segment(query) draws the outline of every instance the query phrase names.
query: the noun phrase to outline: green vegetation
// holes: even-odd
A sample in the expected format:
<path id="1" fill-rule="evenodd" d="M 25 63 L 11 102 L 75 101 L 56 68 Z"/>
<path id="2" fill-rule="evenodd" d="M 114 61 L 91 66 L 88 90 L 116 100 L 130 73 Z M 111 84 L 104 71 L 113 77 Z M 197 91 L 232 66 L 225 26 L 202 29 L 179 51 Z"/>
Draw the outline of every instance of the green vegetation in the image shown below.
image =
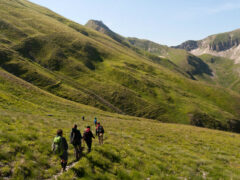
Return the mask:
<path id="1" fill-rule="evenodd" d="M 233 90 L 237 92 L 240 92 L 240 82 L 239 78 L 240 72 L 240 66 L 239 64 L 235 64 L 231 59 L 220 57 L 213 56 L 211 55 L 206 54 L 200 56 L 201 59 L 208 64 L 213 71 L 214 75 L 213 77 L 209 77 L 205 76 L 203 80 L 207 81 L 208 82 L 217 84 L 226 88 L 232 89 Z"/>
<path id="2" fill-rule="evenodd" d="M 106 129 L 105 142 L 104 146 L 99 146 L 94 142 L 93 151 L 89 154 L 84 153 L 84 157 L 71 170 L 59 177 L 61 179 L 198 179 L 237 179 L 239 175 L 239 135 L 227 132 L 206 129 L 180 124 L 185 124 L 229 131 L 239 132 L 240 107 L 240 95 L 231 90 L 238 91 L 239 85 L 236 74 L 239 70 L 225 59 L 205 55 L 201 57 L 194 56 L 183 50 L 179 50 L 132 38 L 125 38 L 116 34 L 106 35 L 66 19 L 45 8 L 36 5 L 24 0 L 0 0 L 0 150 L 0 178 L 25 179 L 47 179 L 58 173 L 60 168 L 59 159 L 51 153 L 51 144 L 57 129 L 62 128 L 67 139 L 73 124 L 77 122 L 82 132 L 86 126 L 93 124 L 93 117 L 97 116 Z M 69 163 L 73 162 L 73 146 L 69 151 L 70 156 Z M 235 71 L 223 71 L 226 66 Z M 158 121 L 175 123 L 179 124 L 163 124 Z M 79 120 L 84 114 L 86 121 Z M 144 119 L 149 118 L 156 120 Z"/>
<path id="3" fill-rule="evenodd" d="M 164 124 L 157 121 L 113 114 L 105 112 L 63 99 L 48 93 L 36 87 L 1 70 L 0 73 L 0 105 L 1 109 L 0 126 L 0 178 L 9 177 L 13 179 L 44 179 L 50 178 L 60 171 L 59 159 L 52 154 L 51 149 L 51 144 L 57 129 L 61 127 L 64 131 L 64 136 L 68 138 L 72 126 L 75 122 L 79 125 L 81 132 L 89 124 L 93 126 L 93 119 L 96 115 L 105 128 L 106 132 L 104 137 L 105 141 L 103 146 L 98 146 L 97 140 L 94 141 L 92 153 L 86 155 L 86 149 L 82 159 L 71 169 L 66 173 L 59 177 L 59 179 L 145 179 L 149 178 L 154 179 L 177 179 L 181 178 L 194 179 L 237 179 L 239 176 L 239 167 L 240 163 L 239 156 L 239 135 L 230 133 L 182 125 L 168 124 Z M 70 144 L 70 156 L 69 163 L 73 162 L 74 159 L 73 148 Z M 81 115 L 85 115 L 86 121 L 81 120 Z"/>
<path id="4" fill-rule="evenodd" d="M 11 1 L 1 0 L 0 17 L 3 23 L 0 30 L 3 43 L 0 47 L 0 52 L 3 59 L 0 66 L 7 71 L 54 95 L 79 103 L 96 107 L 105 111 L 114 112 L 136 116 L 155 119 L 167 122 L 190 124 L 192 114 L 199 113 L 205 113 L 218 121 L 225 123 L 232 119 L 239 119 L 239 114 L 240 96 L 229 90 L 198 82 L 191 80 L 198 76 L 211 75 L 211 71 L 206 63 L 199 58 L 192 55 L 183 50 L 178 50 L 165 47 L 167 58 L 159 57 L 148 52 L 127 46 L 103 34 L 72 22 L 46 9 L 23 0 Z"/>

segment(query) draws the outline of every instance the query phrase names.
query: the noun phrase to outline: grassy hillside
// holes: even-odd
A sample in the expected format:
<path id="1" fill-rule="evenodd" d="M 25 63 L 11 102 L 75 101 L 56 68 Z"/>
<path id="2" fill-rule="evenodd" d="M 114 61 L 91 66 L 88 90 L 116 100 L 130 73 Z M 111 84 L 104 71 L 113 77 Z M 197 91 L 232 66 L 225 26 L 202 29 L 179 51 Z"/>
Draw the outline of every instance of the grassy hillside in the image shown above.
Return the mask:
<path id="1" fill-rule="evenodd" d="M 94 20 L 90 20 L 85 26 L 107 35 L 121 44 L 128 47 L 136 52 L 141 55 L 146 57 L 154 62 L 159 64 L 185 76 L 192 79 L 196 79 L 195 76 L 202 76 L 205 74 L 211 75 L 211 71 L 208 66 L 208 65 L 204 63 L 201 59 L 191 54 L 184 50 L 176 49 L 153 42 L 152 41 L 135 38 L 129 38 L 131 37 L 126 38 L 110 30 L 103 22 Z"/>
<path id="2" fill-rule="evenodd" d="M 238 179 L 240 162 L 239 157 L 239 135 L 225 132 L 174 124 L 163 124 L 153 120 L 137 118 L 104 112 L 99 110 L 63 99 L 46 92 L 0 69 L 0 145 L 1 149 L 0 154 L 0 178 L 23 179 L 47 179 L 58 173 L 60 169 L 59 160 L 51 151 L 51 144 L 57 129 L 61 127 L 67 140 L 73 124 L 77 123 L 82 132 L 87 125 L 93 126 L 93 119 L 96 115 L 105 128 L 106 132 L 104 138 L 106 143 L 102 146 L 98 146 L 97 139 L 93 143 L 93 151 L 88 155 L 84 150 L 84 157 L 70 170 L 58 178 L 61 179 L 148 179 L 197 179 Z M 69 157 L 69 163 L 73 162 L 74 159 L 73 148 L 70 144 Z M 82 115 L 86 117 L 85 121 L 80 120 Z"/>
<path id="3" fill-rule="evenodd" d="M 157 57 L 148 53 L 139 52 L 122 44 L 108 36 L 75 23 L 60 16 L 46 9 L 33 4 L 24 0 L 9 1 L 5 0 L 1 0 L 0 13 L 1 27 L 0 25 L 1 38 L 0 52 L 1 58 L 1 62 L 0 66 L 5 70 L 15 75 L 48 92 L 58 96 L 72 101 L 99 108 L 106 111 L 142 117 L 157 119 L 166 122 L 172 122 L 188 124 L 196 124 L 194 118 L 196 114 L 208 115 L 209 119 L 217 122 L 220 126 L 211 125 L 204 123 L 204 126 L 215 128 L 230 130 L 231 119 L 239 119 L 239 114 L 240 96 L 226 89 L 213 86 L 191 80 L 190 76 L 179 67 L 177 62 L 182 53 L 186 54 L 183 58 L 188 57 L 184 60 L 192 65 L 190 67 L 202 67 L 192 69 L 191 74 L 198 69 L 202 71 L 197 73 L 211 73 L 207 66 L 198 58 L 186 53 L 186 51 L 171 49 L 168 56 L 175 60 L 175 64 L 165 58 Z M 181 54 L 173 53 L 172 55 L 171 51 L 179 52 Z"/>
<path id="4" fill-rule="evenodd" d="M 93 151 L 88 155 L 84 150 L 84 156 L 72 169 L 62 175 L 59 179 L 206 179 L 238 179 L 240 162 L 239 157 L 239 135 L 222 131 L 212 130 L 185 125 L 179 123 L 230 131 L 239 132 L 240 126 L 240 95 L 230 89 L 193 80 L 182 64 L 181 58 L 191 63 L 188 69 L 194 67 L 201 67 L 204 71 L 199 78 L 207 77 L 206 62 L 211 67 L 209 56 L 203 57 L 205 64 L 198 58 L 181 50 L 168 49 L 166 57 L 160 57 L 145 51 L 126 46 L 108 36 L 80 25 L 62 17 L 49 10 L 24 0 L 0 0 L 0 149 L 0 179 L 50 179 L 60 171 L 59 159 L 51 151 L 51 144 L 57 129 L 62 128 L 67 139 L 74 123 L 78 123 L 81 133 L 87 125 L 93 126 L 93 119 L 96 115 L 106 130 L 104 146 L 98 146 L 96 139 L 93 145 Z M 70 144 L 69 155 L 69 164 L 74 161 L 73 148 Z M 225 66 L 225 61 L 220 59 L 217 67 L 221 69 Z M 87 117 L 85 121 L 80 120 L 83 115 Z M 173 124 L 162 123 L 158 121 L 177 123 Z M 200 68 L 193 68 L 191 74 L 194 70 Z M 151 118 L 156 120 L 145 119 Z"/>
<path id="5" fill-rule="evenodd" d="M 204 60 L 210 66 L 214 73 L 214 76 L 210 78 L 205 77 L 205 81 L 206 80 L 212 83 L 215 83 L 222 86 L 233 90 L 237 92 L 240 92 L 240 83 L 239 79 L 240 75 L 240 66 L 239 64 L 235 64 L 231 59 L 204 54 L 199 57 Z"/>
<path id="6" fill-rule="evenodd" d="M 163 45 L 158 44 L 148 40 L 143 40 L 135 38 L 127 38 L 128 41 L 134 46 L 155 55 L 160 57 L 163 58 L 163 57 L 168 59 L 173 63 L 179 67 L 183 72 L 187 73 L 190 77 L 190 78 L 195 79 L 200 76 L 200 77 L 206 75 L 204 74 L 211 75 L 211 70 L 206 63 L 199 58 L 191 54 L 184 50 L 171 48 Z"/>

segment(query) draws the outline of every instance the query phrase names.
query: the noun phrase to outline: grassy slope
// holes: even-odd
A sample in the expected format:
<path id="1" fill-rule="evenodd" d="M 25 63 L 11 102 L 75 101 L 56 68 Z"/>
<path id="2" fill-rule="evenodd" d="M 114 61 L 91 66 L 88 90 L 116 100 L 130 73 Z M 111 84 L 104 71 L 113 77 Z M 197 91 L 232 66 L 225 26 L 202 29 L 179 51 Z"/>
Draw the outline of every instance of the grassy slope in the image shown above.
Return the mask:
<path id="1" fill-rule="evenodd" d="M 165 56 L 181 68 L 183 71 L 191 73 L 194 77 L 194 78 L 198 80 L 202 80 L 209 83 L 225 87 L 233 90 L 240 93 L 239 85 L 240 81 L 239 80 L 239 65 L 235 64 L 233 60 L 227 58 L 219 57 L 207 54 L 202 55 L 197 57 L 191 54 L 184 50 L 171 48 L 146 40 L 142 40 L 135 38 L 129 38 L 129 41 L 135 46 L 150 52 L 157 55 Z M 234 45 L 238 42 L 239 34 L 239 30 L 237 30 L 229 33 L 224 33 L 208 37 L 209 39 L 209 43 L 213 46 L 217 46 L 217 44 L 223 44 L 231 46 L 230 39 Z M 189 61 L 193 60 L 194 64 Z M 229 36 L 232 35 L 232 38 Z"/>
<path id="2" fill-rule="evenodd" d="M 175 64 L 184 72 L 188 74 L 192 79 L 196 79 L 205 75 L 211 75 L 211 70 L 207 64 L 200 58 L 193 55 L 184 50 L 180 49 L 171 48 L 163 45 L 158 44 L 148 40 L 143 40 L 135 38 L 127 38 L 128 41 L 134 46 L 148 52 L 160 57 L 164 57 L 168 59 Z"/>
<path id="3" fill-rule="evenodd" d="M 30 82 L 30 84 L 0 69 L 0 177 L 10 177 L 14 179 L 42 179 L 51 177 L 59 171 L 58 159 L 50 151 L 51 142 L 58 128 L 63 128 L 65 137 L 68 137 L 73 123 L 78 123 L 81 130 L 87 125 L 92 125 L 93 117 L 97 116 L 103 124 L 106 130 L 106 144 L 100 148 L 94 141 L 93 152 L 87 155 L 69 172 L 63 175 L 62 179 L 72 179 L 76 177 L 87 179 L 145 179 L 151 177 L 151 179 L 203 178 L 214 179 L 237 179 L 239 175 L 239 135 L 225 132 L 215 131 L 188 126 L 171 124 L 164 124 L 151 120 L 113 114 L 76 103 L 81 102 L 111 111 L 113 110 L 100 100 L 94 101 L 89 91 L 94 91 L 100 96 L 127 112 L 141 116 L 156 117 L 156 111 L 160 120 L 185 123 L 189 123 L 189 116 L 196 111 L 205 112 L 220 120 L 238 117 L 239 95 L 225 89 L 212 86 L 190 80 L 162 66 L 140 56 L 107 37 L 66 20 L 43 8 L 30 4 L 25 1 L 9 1 L 0 0 L 1 43 L 0 47 L 1 67 Z M 69 162 L 73 162 L 73 149 L 70 145 L 70 157 Z M 89 51 L 89 42 L 94 54 L 101 54 L 95 58 Z M 98 60 L 103 57 L 104 62 L 88 62 L 89 59 Z M 86 116 L 86 122 L 79 121 L 82 115 Z M 65 65 L 58 67 L 54 63 L 59 61 Z M 56 96 L 51 93 L 64 97 L 65 99 Z M 95 68 L 94 72 L 91 68 L 93 64 Z M 28 6 L 24 10 L 22 6 Z M 43 13 L 48 15 L 43 17 Z"/>
<path id="4" fill-rule="evenodd" d="M 239 95 L 224 89 L 193 81 L 170 68 L 166 68 L 170 63 L 164 66 L 149 59 L 124 46 L 107 36 L 70 21 L 46 9 L 22 0 L 16 1 L 11 1 L 1 0 L 0 12 L 2 39 L 5 43 L 1 44 L 0 51 L 2 56 L 1 66 L 8 71 L 43 89 L 61 97 L 85 104 L 93 106 L 109 111 L 122 111 L 127 114 L 131 115 L 158 119 L 167 122 L 173 122 L 189 124 L 191 115 L 197 112 L 206 113 L 218 120 L 225 122 L 229 119 L 238 118 L 239 114 L 238 108 L 240 104 Z M 228 102 L 232 102 L 230 106 Z"/>
<path id="5" fill-rule="evenodd" d="M 209 82 L 218 84 L 222 86 L 233 90 L 237 92 L 240 92 L 240 82 L 239 78 L 240 72 L 240 66 L 239 64 L 235 64 L 231 59 L 224 58 L 222 57 L 218 57 L 206 54 L 202 55 L 199 57 L 202 59 L 213 69 L 215 76 L 210 78 L 206 76 L 205 77 L 203 80 L 205 80 Z"/>
<path id="6" fill-rule="evenodd" d="M 93 108 L 68 101 L 50 94 L 35 87 L 30 84 L 23 81 L 0 69 L 0 109 L 1 114 L 0 121 L 0 177 L 10 177 L 14 179 L 43 179 L 51 177 L 59 171 L 60 167 L 58 163 L 59 159 L 51 153 L 51 143 L 57 129 L 62 128 L 67 139 L 73 123 L 77 123 L 82 131 L 86 125 L 93 125 L 93 119 L 96 115 L 104 126 L 106 131 L 105 137 L 105 144 L 101 147 L 97 145 L 97 140 L 93 142 L 93 152 L 87 155 L 84 151 L 84 156 L 77 165 L 67 173 L 63 174 L 59 179 L 71 179 L 75 178 L 86 179 L 177 179 L 181 178 L 194 179 L 237 179 L 239 176 L 239 167 L 240 163 L 239 156 L 239 135 L 230 133 L 181 125 L 169 124 L 164 124 L 147 119 L 142 119 L 104 112 Z M 73 162 L 73 148 L 70 144 L 69 157 L 69 162 Z M 81 115 L 85 115 L 86 121 L 81 120 Z"/>

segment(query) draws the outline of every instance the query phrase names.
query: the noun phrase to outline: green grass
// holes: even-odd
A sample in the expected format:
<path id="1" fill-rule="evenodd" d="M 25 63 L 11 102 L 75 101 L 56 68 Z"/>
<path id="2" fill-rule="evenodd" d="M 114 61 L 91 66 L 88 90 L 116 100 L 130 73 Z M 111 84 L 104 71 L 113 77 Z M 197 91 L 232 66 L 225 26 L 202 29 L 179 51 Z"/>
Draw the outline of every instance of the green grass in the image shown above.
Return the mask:
<path id="1" fill-rule="evenodd" d="M 239 113 L 238 109 L 240 102 L 240 96 L 222 88 L 191 80 L 193 74 L 202 76 L 210 73 L 208 66 L 198 58 L 189 54 L 185 51 L 161 46 L 163 51 L 164 55 L 168 54 L 167 58 L 160 57 L 141 50 L 137 51 L 131 46 L 130 48 L 101 33 L 77 24 L 58 15 L 46 9 L 23 0 L 8 2 L 10 1 L 1 0 L 0 17 L 7 25 L 1 26 L 2 36 L 11 43 L 4 43 L 0 48 L 1 52 L 5 53 L 4 60 L 1 64 L 2 68 L 40 88 L 60 97 L 83 104 L 99 108 L 106 111 L 113 112 L 123 112 L 123 114 L 155 119 L 167 122 L 190 124 L 192 114 L 199 113 L 205 113 L 215 119 L 224 123 L 231 119 L 239 119 Z M 18 31 L 24 32 L 26 36 L 17 36 Z M 232 102 L 230 106 L 227 102 Z M 11 31 L 7 31 L 10 27 Z"/>
<path id="2" fill-rule="evenodd" d="M 240 67 L 239 65 L 234 63 L 231 59 L 213 56 L 212 55 L 204 54 L 206 55 L 201 55 L 200 58 L 202 59 L 213 69 L 215 76 L 211 78 L 207 77 L 206 76 L 205 80 L 210 82 L 215 83 L 222 86 L 233 90 L 237 92 L 240 92 L 240 84 L 239 77 Z"/>
<path id="3" fill-rule="evenodd" d="M 153 179 L 202 178 L 207 177 L 214 179 L 235 178 L 239 176 L 238 167 L 239 163 L 238 158 L 238 135 L 229 133 L 196 128 L 190 126 L 163 124 L 158 121 L 185 124 L 193 124 L 192 119 L 196 114 L 221 124 L 225 129 L 230 131 L 229 124 L 233 119 L 238 122 L 239 116 L 240 96 L 235 92 L 220 86 L 192 80 L 187 71 L 195 72 L 201 65 L 200 60 L 184 51 L 169 49 L 169 57 L 160 57 L 138 49 L 124 45 L 105 35 L 75 23 L 56 14 L 49 10 L 24 0 L 9 1 L 0 0 L 0 55 L 1 59 L 0 80 L 0 176 L 15 179 L 39 179 L 50 178 L 60 170 L 57 157 L 53 155 L 50 149 L 52 140 L 58 128 L 62 128 L 67 138 L 73 124 L 77 122 L 82 132 L 86 125 L 92 125 L 93 118 L 97 116 L 104 125 L 106 133 L 104 146 L 99 147 L 95 140 L 92 154 L 84 156 L 77 166 L 67 174 L 63 175 L 62 179 L 71 179 L 75 177 L 90 179 Z M 70 145 L 70 162 L 73 162 L 73 147 Z M 193 58 L 196 64 L 190 66 L 188 62 L 189 58 Z M 84 123 L 80 120 L 83 114 L 87 119 Z M 209 123 L 205 123 L 208 128 L 216 128 Z M 114 112 L 120 112 L 126 115 L 112 114 Z M 224 141 L 227 146 L 220 146 Z M 158 120 L 141 119 L 140 117 Z M 182 68 L 187 65 L 186 69 Z"/>
<path id="4" fill-rule="evenodd" d="M 99 146 L 97 140 L 93 140 L 93 151 L 88 155 L 84 150 L 84 157 L 71 170 L 59 177 L 59 179 L 144 179 L 148 178 L 155 179 L 177 179 L 181 178 L 194 179 L 237 179 L 239 176 L 239 168 L 240 164 L 239 155 L 239 135 L 225 132 L 183 125 L 170 124 L 166 124 L 151 120 L 108 113 L 70 101 L 60 98 L 37 88 L 1 70 L 0 79 L 0 110 L 1 114 L 0 121 L 0 178 L 9 177 L 13 179 L 40 179 L 49 178 L 58 173 L 60 169 L 59 160 L 51 151 L 51 144 L 57 129 L 62 128 L 64 132 L 64 136 L 68 139 L 73 124 L 77 123 L 82 133 L 87 125 L 93 126 L 93 119 L 96 115 L 100 121 L 104 126 L 106 132 L 104 136 L 104 146 Z M 69 159 L 70 164 L 74 159 L 73 148 L 70 144 Z M 81 120 L 83 114 L 86 118 L 85 122 Z"/>

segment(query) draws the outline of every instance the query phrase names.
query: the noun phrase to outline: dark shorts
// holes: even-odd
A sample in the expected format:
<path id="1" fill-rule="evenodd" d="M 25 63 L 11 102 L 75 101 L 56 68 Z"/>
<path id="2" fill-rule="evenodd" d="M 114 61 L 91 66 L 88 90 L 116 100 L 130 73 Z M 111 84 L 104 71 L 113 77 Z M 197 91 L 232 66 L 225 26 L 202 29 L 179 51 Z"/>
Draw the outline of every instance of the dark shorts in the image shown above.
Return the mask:
<path id="1" fill-rule="evenodd" d="M 65 150 L 61 156 L 60 155 L 61 160 L 67 161 L 68 159 L 68 152 L 66 151 Z"/>

